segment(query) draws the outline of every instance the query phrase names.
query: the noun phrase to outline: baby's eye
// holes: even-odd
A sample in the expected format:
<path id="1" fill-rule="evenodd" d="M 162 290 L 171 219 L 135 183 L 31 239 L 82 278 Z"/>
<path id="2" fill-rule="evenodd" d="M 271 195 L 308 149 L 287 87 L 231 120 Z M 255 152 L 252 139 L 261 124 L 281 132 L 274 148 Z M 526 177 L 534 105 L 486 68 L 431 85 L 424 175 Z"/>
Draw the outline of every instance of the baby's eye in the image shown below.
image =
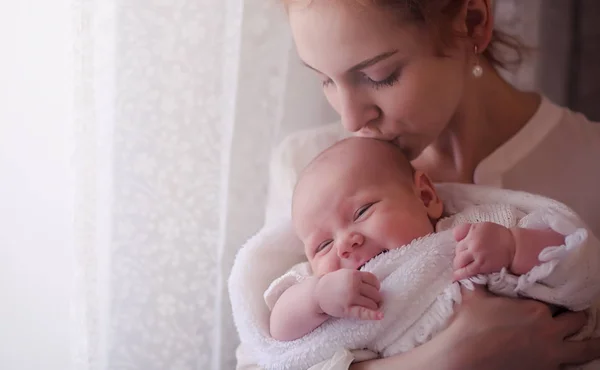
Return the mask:
<path id="1" fill-rule="evenodd" d="M 365 213 L 367 212 L 374 203 L 370 203 L 361 207 L 355 212 L 354 217 L 354 221 L 356 221 Z"/>
<path id="2" fill-rule="evenodd" d="M 331 240 L 326 240 L 317 246 L 316 251 L 318 253 L 323 250 L 327 248 L 333 241 Z"/>

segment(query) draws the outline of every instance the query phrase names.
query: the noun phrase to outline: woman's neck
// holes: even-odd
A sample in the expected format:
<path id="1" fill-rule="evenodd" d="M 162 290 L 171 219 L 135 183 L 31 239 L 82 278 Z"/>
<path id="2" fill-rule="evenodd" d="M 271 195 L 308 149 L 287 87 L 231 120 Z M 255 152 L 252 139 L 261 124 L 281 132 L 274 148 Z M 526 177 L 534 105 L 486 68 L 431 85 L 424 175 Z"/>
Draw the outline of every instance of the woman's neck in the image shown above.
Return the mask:
<path id="1" fill-rule="evenodd" d="M 466 89 L 465 97 L 457 112 L 447 127 L 437 140 L 424 151 L 413 163 L 416 167 L 424 170 L 432 177 L 433 181 L 460 182 L 472 183 L 474 172 L 478 164 L 511 138 L 526 124 L 538 109 L 540 102 L 539 94 L 519 91 L 502 79 L 490 65 L 485 65 L 483 78 L 477 79 L 472 79 Z"/>

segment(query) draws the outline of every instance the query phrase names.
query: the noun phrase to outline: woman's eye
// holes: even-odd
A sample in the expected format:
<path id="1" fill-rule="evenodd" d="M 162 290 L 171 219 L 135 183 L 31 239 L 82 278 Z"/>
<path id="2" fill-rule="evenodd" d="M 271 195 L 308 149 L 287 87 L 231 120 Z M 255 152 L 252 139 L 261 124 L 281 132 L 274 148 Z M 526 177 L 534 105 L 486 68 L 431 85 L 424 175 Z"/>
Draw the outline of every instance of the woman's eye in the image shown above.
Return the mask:
<path id="1" fill-rule="evenodd" d="M 332 242 L 332 240 L 327 240 L 318 245 L 316 251 L 317 253 L 327 248 Z"/>
<path id="2" fill-rule="evenodd" d="M 321 81 L 323 87 L 327 87 L 333 83 L 333 81 L 332 80 L 328 78 L 329 79 L 325 79 Z"/>
<path id="3" fill-rule="evenodd" d="M 390 87 L 394 85 L 399 79 L 398 71 L 394 71 L 394 72 L 384 79 L 380 80 L 375 80 L 365 75 L 364 77 L 371 86 L 376 89 L 386 87 Z"/>
<path id="4" fill-rule="evenodd" d="M 361 217 L 369 210 L 374 203 L 370 203 L 368 204 L 363 206 L 358 209 L 355 213 L 354 217 L 354 221 L 358 220 Z"/>

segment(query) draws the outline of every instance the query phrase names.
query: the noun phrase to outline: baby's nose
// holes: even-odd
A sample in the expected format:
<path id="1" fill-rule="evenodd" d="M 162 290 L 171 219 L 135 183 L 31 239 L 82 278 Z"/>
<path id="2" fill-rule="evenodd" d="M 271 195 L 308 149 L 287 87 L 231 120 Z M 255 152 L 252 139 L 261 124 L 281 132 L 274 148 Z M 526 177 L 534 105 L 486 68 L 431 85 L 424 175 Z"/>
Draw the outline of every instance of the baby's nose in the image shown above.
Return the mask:
<path id="1" fill-rule="evenodd" d="M 342 243 L 340 243 L 339 252 L 339 256 L 346 258 L 351 254 L 354 249 L 359 247 L 364 244 L 364 236 L 359 233 L 353 232 L 348 235 Z"/>

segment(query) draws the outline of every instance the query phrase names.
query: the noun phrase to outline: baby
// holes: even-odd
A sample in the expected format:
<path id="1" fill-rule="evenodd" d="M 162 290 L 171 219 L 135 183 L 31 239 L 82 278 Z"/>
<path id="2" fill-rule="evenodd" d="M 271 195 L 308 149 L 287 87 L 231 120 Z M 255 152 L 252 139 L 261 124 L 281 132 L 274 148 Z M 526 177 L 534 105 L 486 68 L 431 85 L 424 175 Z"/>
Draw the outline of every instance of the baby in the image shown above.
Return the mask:
<path id="1" fill-rule="evenodd" d="M 471 218 L 458 214 L 446 217 L 444 206 L 431 181 L 424 173 L 414 170 L 401 151 L 391 144 L 373 139 L 351 138 L 339 142 L 322 153 L 303 170 L 294 192 L 292 210 L 293 226 L 302 243 L 311 269 L 303 272 L 307 277 L 279 291 L 271 302 L 270 331 L 273 338 L 282 341 L 295 340 L 308 334 L 332 318 L 351 318 L 363 320 L 382 320 L 384 315 L 381 309 L 383 302 L 379 279 L 372 273 L 364 271 L 363 267 L 378 256 L 409 244 L 436 232 L 450 229 L 456 242 L 453 259 L 454 280 L 457 281 L 480 274 L 488 274 L 505 270 L 516 276 L 528 273 L 541 263 L 538 257 L 545 248 L 564 245 L 566 236 L 548 227 L 538 228 L 506 227 L 494 222 L 475 222 Z M 485 213 L 489 209 L 479 204 L 471 213 Z M 267 292 L 266 296 L 278 289 L 276 280 Z M 508 208 L 505 217 L 511 217 L 512 211 Z"/>

